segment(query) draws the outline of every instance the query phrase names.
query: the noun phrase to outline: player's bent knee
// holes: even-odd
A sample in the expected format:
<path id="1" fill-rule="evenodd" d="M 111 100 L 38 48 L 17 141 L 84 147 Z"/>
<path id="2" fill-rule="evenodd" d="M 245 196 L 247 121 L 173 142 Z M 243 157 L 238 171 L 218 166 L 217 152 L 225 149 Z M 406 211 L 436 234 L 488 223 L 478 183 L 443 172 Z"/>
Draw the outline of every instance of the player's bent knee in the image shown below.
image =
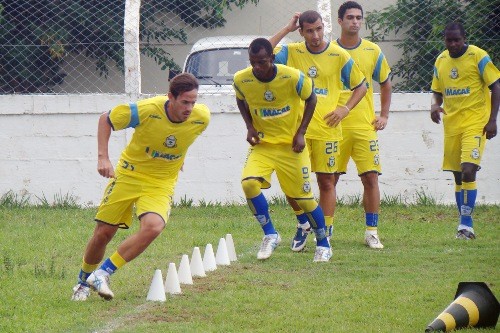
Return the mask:
<path id="1" fill-rule="evenodd" d="M 313 211 L 317 208 L 318 204 L 313 198 L 309 199 L 304 199 L 296 200 L 297 203 L 304 212 L 308 213 Z"/>
<path id="2" fill-rule="evenodd" d="M 248 178 L 243 180 L 242 181 L 242 188 L 245 194 L 246 198 L 253 198 L 257 196 L 261 193 L 261 181 L 257 179 L 253 178 Z"/>

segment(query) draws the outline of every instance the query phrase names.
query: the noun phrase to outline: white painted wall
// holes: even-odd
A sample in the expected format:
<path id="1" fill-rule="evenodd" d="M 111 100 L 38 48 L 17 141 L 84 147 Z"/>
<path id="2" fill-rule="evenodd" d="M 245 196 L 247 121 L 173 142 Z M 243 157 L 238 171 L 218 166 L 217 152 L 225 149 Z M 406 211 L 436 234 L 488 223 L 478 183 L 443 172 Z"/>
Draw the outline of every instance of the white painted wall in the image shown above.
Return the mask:
<path id="1" fill-rule="evenodd" d="M 107 181 L 98 175 L 96 168 L 96 128 L 99 114 L 120 103 L 127 102 L 125 95 L 9 95 L 0 97 L 0 141 L 2 145 L 0 156 L 0 196 L 10 190 L 18 194 L 30 194 L 34 200 L 45 197 L 51 203 L 55 196 L 68 194 L 76 196 L 81 204 L 93 206 L 98 204 Z M 390 195 L 400 195 L 409 200 L 413 200 L 416 191 L 423 191 L 444 203 L 454 203 L 453 174 L 441 172 L 442 144 L 442 127 L 433 123 L 429 116 L 430 94 L 394 94 L 388 128 L 380 134 L 380 143 L 383 174 L 380 178 L 381 192 Z M 243 194 L 240 185 L 240 174 L 247 151 L 246 130 L 236 107 L 233 95 L 200 96 L 199 101 L 208 105 L 212 112 L 212 121 L 205 133 L 191 147 L 185 162 L 184 171 L 180 175 L 175 197 L 176 202 L 185 196 L 196 203 L 203 199 L 207 202 L 243 202 Z M 478 174 L 478 196 L 481 203 L 500 203 L 500 159 L 499 138 L 487 143 L 481 170 Z M 352 164 L 348 173 L 342 177 L 338 187 L 339 196 L 361 194 L 362 188 Z M 110 142 L 110 153 L 115 162 L 131 134 L 128 130 L 113 133 Z M 272 188 L 264 191 L 266 196 L 282 195 L 278 185 L 275 181 Z"/>

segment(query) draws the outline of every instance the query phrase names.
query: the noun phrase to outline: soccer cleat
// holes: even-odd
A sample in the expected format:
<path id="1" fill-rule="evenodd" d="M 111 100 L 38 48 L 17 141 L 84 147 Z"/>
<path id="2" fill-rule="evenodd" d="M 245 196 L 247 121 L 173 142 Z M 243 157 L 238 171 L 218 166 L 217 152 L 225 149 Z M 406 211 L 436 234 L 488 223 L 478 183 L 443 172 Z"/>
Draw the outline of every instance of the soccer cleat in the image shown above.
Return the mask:
<path id="1" fill-rule="evenodd" d="M 292 241 L 291 246 L 292 251 L 298 252 L 303 250 L 305 246 L 307 239 L 308 234 L 311 232 L 310 224 L 309 223 L 305 223 L 306 228 L 302 228 L 304 227 L 299 224 L 297 226 L 297 230 L 295 235 Z"/>
<path id="2" fill-rule="evenodd" d="M 462 230 L 458 230 L 456 237 L 456 239 L 460 239 L 469 240 L 475 239 L 476 237 L 474 233 L 474 232 L 464 229 L 460 229 Z"/>
<path id="3" fill-rule="evenodd" d="M 259 250 L 257 254 L 257 259 L 262 260 L 269 258 L 274 250 L 279 244 L 281 242 L 281 238 L 279 234 L 275 234 L 271 234 L 267 235 L 264 236 Z"/>
<path id="4" fill-rule="evenodd" d="M 87 285 L 82 283 L 78 283 L 73 289 L 73 294 L 71 300 L 76 301 L 86 301 L 90 294 L 90 287 Z"/>
<path id="5" fill-rule="evenodd" d="M 114 295 L 109 286 L 109 276 L 96 276 L 94 272 L 87 278 L 87 282 L 93 290 L 97 291 L 99 295 L 100 296 L 106 300 L 111 300 L 114 296 Z"/>
<path id="6" fill-rule="evenodd" d="M 384 246 L 380 241 L 378 234 L 372 234 L 366 233 L 365 236 L 365 244 L 369 247 L 373 249 L 383 249 L 384 247 Z"/>
<path id="7" fill-rule="evenodd" d="M 332 251 L 331 247 L 329 247 L 317 246 L 316 249 L 314 257 L 313 262 L 328 262 L 332 256 Z"/>

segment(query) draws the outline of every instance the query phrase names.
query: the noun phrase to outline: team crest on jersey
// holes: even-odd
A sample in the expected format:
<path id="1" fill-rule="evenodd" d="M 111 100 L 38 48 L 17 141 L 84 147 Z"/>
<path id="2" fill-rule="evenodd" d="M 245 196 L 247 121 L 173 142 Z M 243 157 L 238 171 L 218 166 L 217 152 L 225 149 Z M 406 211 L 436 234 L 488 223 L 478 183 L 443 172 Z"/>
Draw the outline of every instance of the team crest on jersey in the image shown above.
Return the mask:
<path id="1" fill-rule="evenodd" d="M 457 79 L 459 77 L 458 70 L 457 68 L 452 68 L 450 72 L 450 78 L 453 79 Z"/>
<path id="2" fill-rule="evenodd" d="M 312 78 L 314 78 L 318 77 L 318 72 L 317 67 L 313 66 L 311 66 L 308 70 L 307 75 Z"/>
<path id="3" fill-rule="evenodd" d="M 169 136 L 168 136 L 163 144 L 166 147 L 171 148 L 175 148 L 177 145 L 175 136 L 171 135 Z"/>
<path id="4" fill-rule="evenodd" d="M 333 156 L 329 157 L 328 164 L 329 167 L 331 167 L 335 166 L 335 158 L 336 157 Z"/>
<path id="5" fill-rule="evenodd" d="M 474 159 L 478 159 L 480 158 L 480 154 L 479 149 L 475 148 L 474 148 L 471 153 L 471 157 Z"/>
<path id="6" fill-rule="evenodd" d="M 374 157 L 374 162 L 373 160 L 374 165 L 379 165 L 380 161 L 380 158 L 378 154 L 377 153 Z"/>
<path id="7" fill-rule="evenodd" d="M 264 94 L 264 98 L 265 100 L 270 102 L 275 100 L 275 98 L 273 94 L 270 90 L 266 90 Z"/>
<path id="8" fill-rule="evenodd" d="M 311 185 L 309 181 L 305 181 L 303 185 L 303 190 L 305 193 L 309 193 L 311 190 Z"/>

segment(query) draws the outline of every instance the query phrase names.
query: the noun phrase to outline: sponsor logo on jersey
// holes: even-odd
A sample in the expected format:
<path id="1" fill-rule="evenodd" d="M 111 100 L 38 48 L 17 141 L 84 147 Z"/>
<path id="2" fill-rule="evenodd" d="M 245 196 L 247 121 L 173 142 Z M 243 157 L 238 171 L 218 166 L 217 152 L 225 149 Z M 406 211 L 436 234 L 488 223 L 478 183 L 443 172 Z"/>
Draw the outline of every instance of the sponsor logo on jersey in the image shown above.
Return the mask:
<path id="1" fill-rule="evenodd" d="M 363 49 L 363 50 L 370 51 L 374 51 L 375 49 L 371 47 L 366 47 L 364 48 Z"/>
<path id="2" fill-rule="evenodd" d="M 168 136 L 163 144 L 164 146 L 169 148 L 173 148 L 177 147 L 176 140 L 175 136 L 171 135 L 169 136 Z"/>
<path id="3" fill-rule="evenodd" d="M 243 82 L 241 83 L 247 83 L 255 81 L 252 79 L 246 79 L 241 81 Z"/>
<path id="4" fill-rule="evenodd" d="M 287 79 L 292 77 L 289 75 L 283 75 L 279 77 L 282 79 Z"/>
<path id="5" fill-rule="evenodd" d="M 162 117 L 158 115 L 154 114 L 149 115 L 149 118 L 160 119 L 162 119 Z"/>
<path id="6" fill-rule="evenodd" d="M 446 88 L 445 91 L 445 95 L 448 96 L 468 96 L 470 93 L 470 87 L 466 87 L 468 88 Z"/>
<path id="7" fill-rule="evenodd" d="M 269 118 L 280 117 L 284 116 L 288 114 L 290 110 L 290 106 L 288 105 L 282 108 L 261 108 L 259 111 L 261 119 L 262 118 Z"/>
<path id="8" fill-rule="evenodd" d="M 295 49 L 295 50 L 297 53 L 301 53 L 301 54 L 305 53 L 305 52 L 299 49 Z"/>
<path id="9" fill-rule="evenodd" d="M 328 56 L 339 56 L 339 54 L 337 53 L 329 53 Z"/>
<path id="10" fill-rule="evenodd" d="M 313 89 L 316 95 L 320 95 L 324 96 L 328 95 L 328 89 L 326 88 L 318 88 L 316 87 Z"/>
<path id="11" fill-rule="evenodd" d="M 270 90 L 266 90 L 264 94 L 264 98 L 265 100 L 270 102 L 275 100 L 275 98 L 273 94 Z"/>
<path id="12" fill-rule="evenodd" d="M 154 158 L 159 158 L 171 161 L 176 160 L 182 157 L 182 154 L 170 154 L 154 150 L 151 152 L 151 156 Z"/>
<path id="13" fill-rule="evenodd" d="M 308 69 L 307 74 L 310 78 L 316 78 L 320 75 L 318 75 L 318 71 L 317 67 L 313 66 L 312 66 Z"/>
<path id="14" fill-rule="evenodd" d="M 192 121 L 191 124 L 202 124 L 200 125 L 205 124 L 205 122 L 200 120 L 194 120 L 196 121 Z"/>
<path id="15" fill-rule="evenodd" d="M 458 69 L 454 67 L 454 68 L 451 69 L 449 77 L 452 79 L 457 79 L 459 77 L 458 70 Z"/>

